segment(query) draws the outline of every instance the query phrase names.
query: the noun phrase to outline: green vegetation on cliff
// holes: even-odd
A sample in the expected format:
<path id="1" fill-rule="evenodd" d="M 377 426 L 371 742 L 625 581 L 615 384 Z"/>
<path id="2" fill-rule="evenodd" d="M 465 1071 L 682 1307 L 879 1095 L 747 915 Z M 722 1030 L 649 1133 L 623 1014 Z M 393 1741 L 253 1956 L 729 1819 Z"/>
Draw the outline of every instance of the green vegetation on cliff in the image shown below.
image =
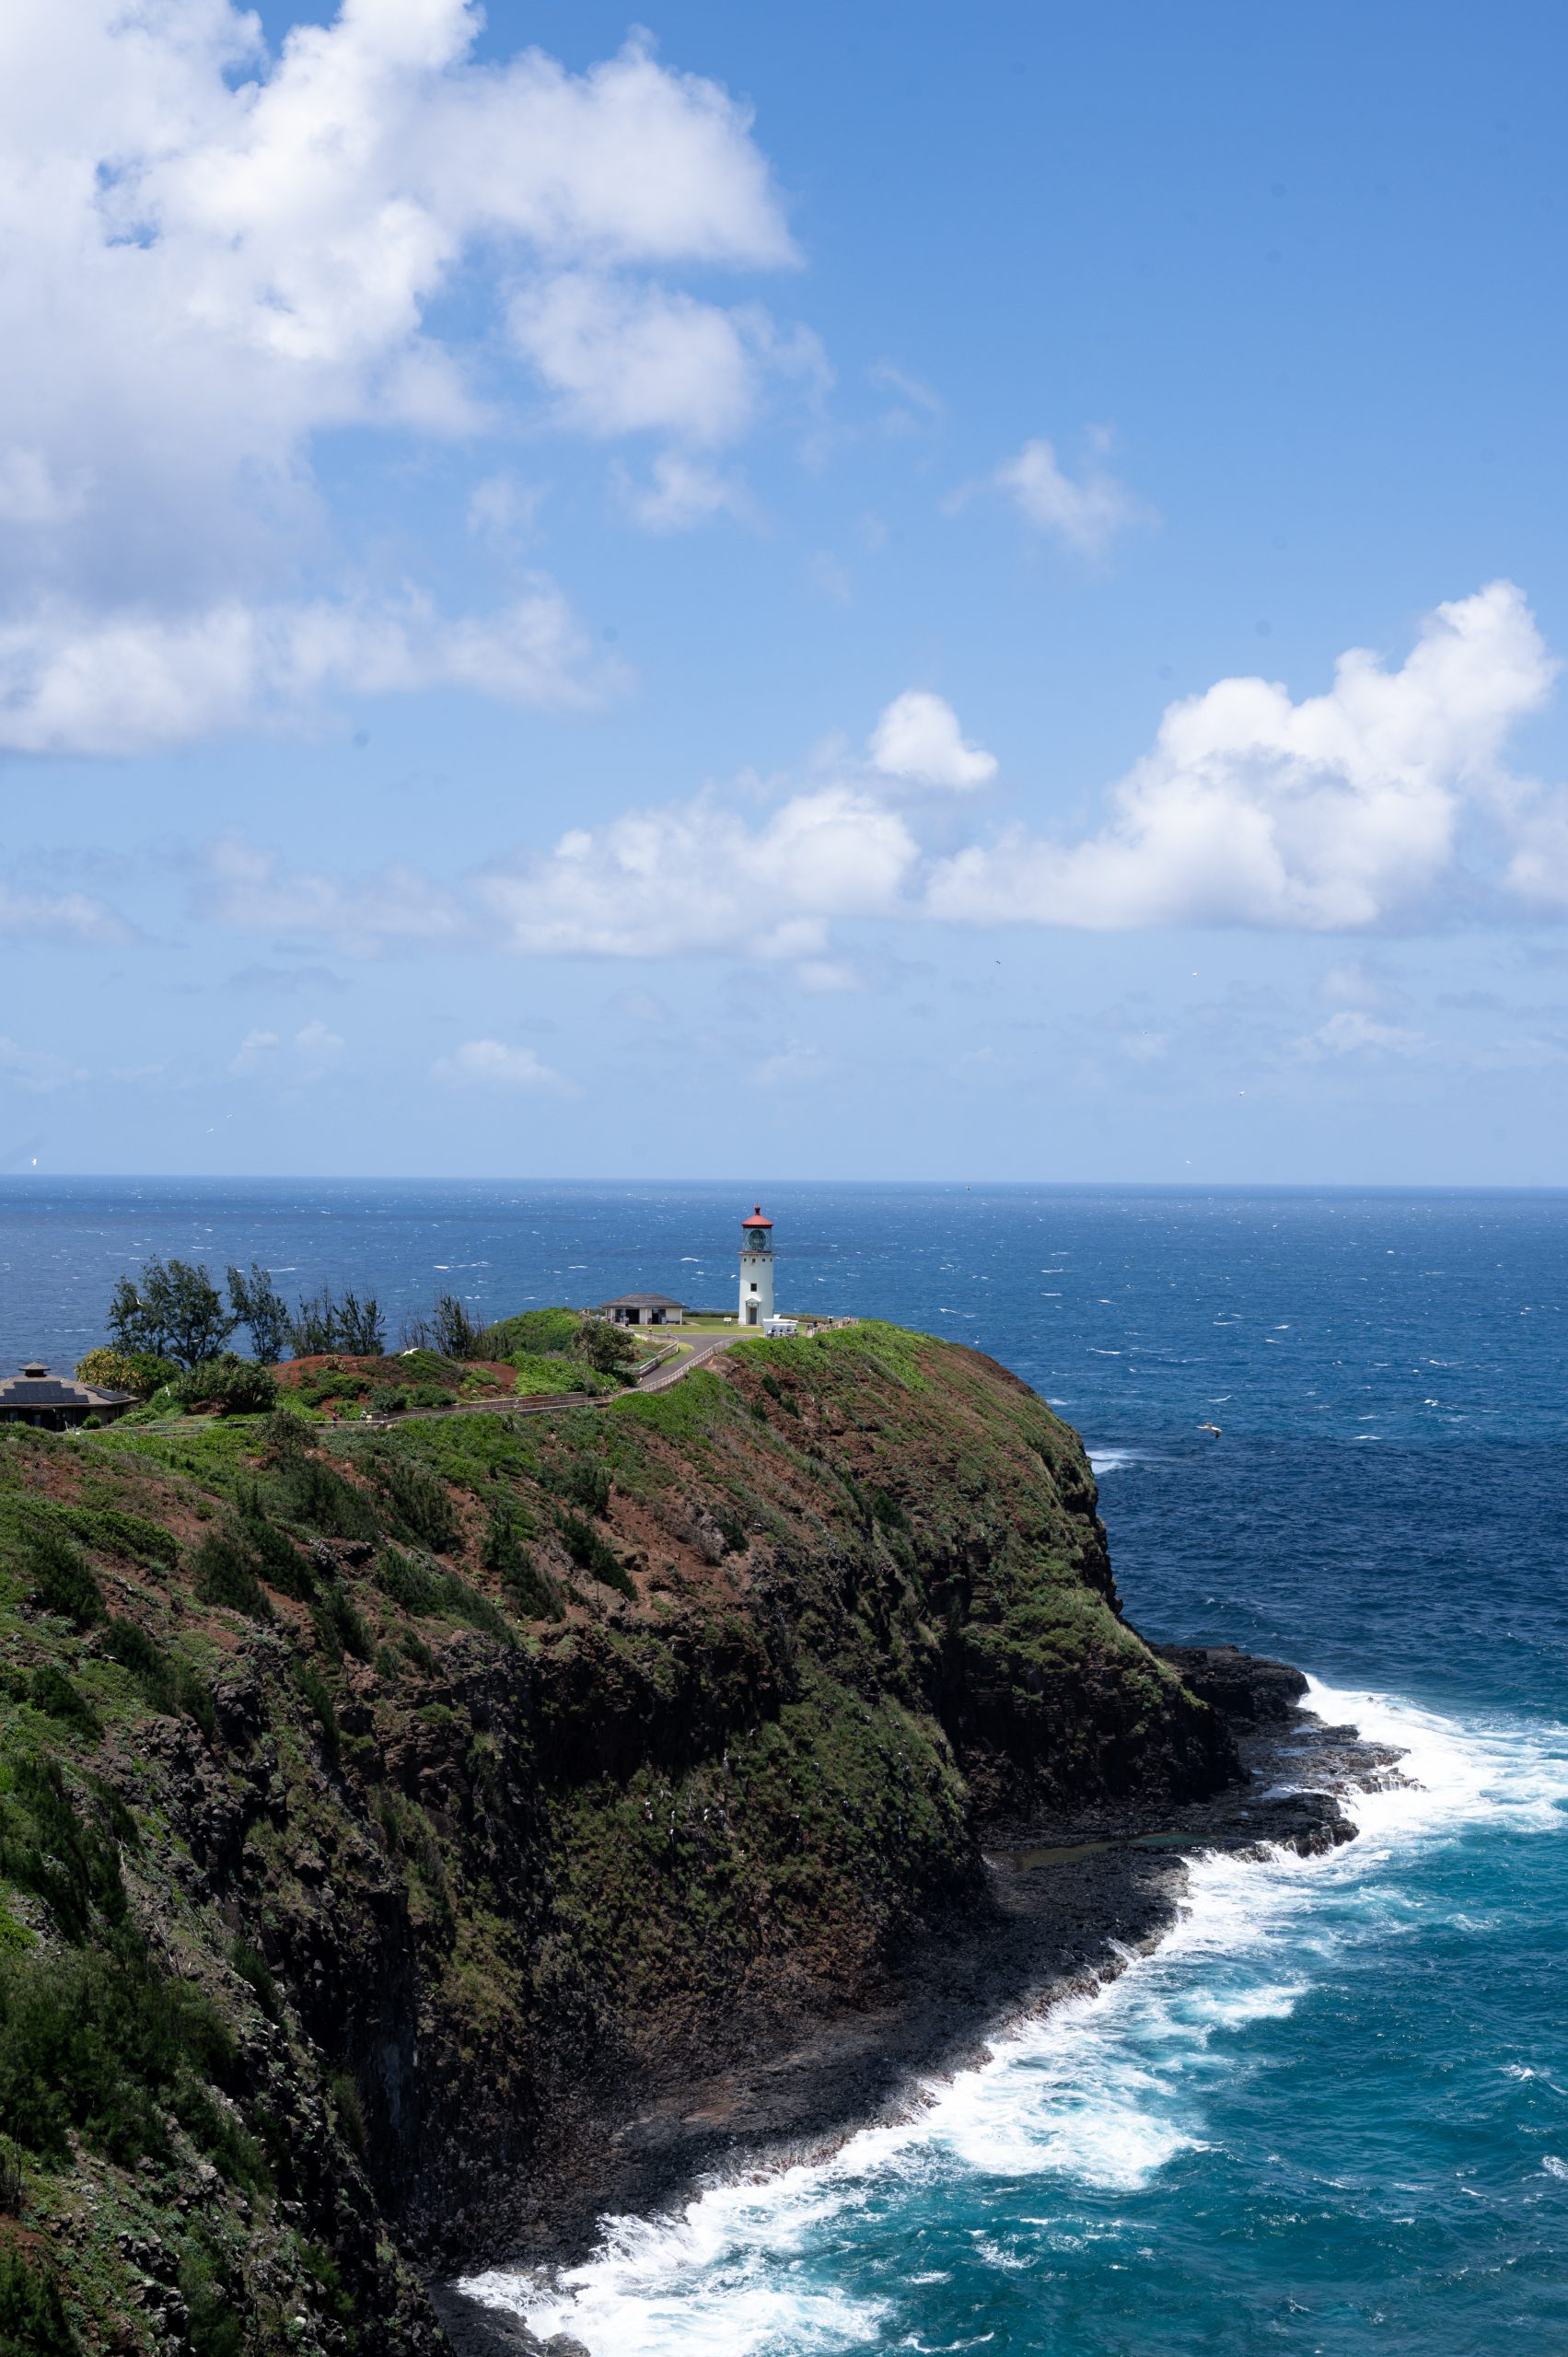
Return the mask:
<path id="1" fill-rule="evenodd" d="M 806 1341 L 747 1343 L 663 1393 L 536 1418 L 482 1413 L 337 1433 L 288 1411 L 0 1439 L 0 2349 L 434 2351 L 442 2345 L 408 2259 L 470 2250 L 543 2202 L 638 2099 L 874 1991 L 898 1945 L 934 1907 L 979 1891 L 978 1830 L 1115 1794 L 1160 1799 L 1212 1788 L 1229 1769 L 1228 1739 L 1119 1617 L 1088 1469 L 1077 1439 L 1005 1370 L 950 1345 L 871 1323 Z"/>

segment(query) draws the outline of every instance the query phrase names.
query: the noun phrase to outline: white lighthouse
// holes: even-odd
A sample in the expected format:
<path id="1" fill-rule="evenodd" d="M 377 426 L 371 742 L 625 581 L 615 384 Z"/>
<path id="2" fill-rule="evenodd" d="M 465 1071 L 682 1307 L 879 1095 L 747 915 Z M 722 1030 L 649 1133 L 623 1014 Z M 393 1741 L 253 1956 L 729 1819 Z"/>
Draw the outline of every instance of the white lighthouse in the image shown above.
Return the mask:
<path id="1" fill-rule="evenodd" d="M 739 1258 L 739 1323 L 744 1327 L 762 1326 L 774 1316 L 772 1222 L 761 1213 L 760 1203 L 742 1224 L 742 1242 Z"/>

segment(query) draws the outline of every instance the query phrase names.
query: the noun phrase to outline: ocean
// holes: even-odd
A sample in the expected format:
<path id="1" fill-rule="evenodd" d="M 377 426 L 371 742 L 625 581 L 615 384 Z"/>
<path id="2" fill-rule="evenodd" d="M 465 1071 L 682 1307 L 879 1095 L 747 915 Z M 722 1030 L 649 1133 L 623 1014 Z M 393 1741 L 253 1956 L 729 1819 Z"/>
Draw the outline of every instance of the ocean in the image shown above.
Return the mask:
<path id="1" fill-rule="evenodd" d="M 1249 2357 L 1250 2352 L 1556 2357 L 1568 2347 L 1568 1197 L 1553 1194 L 792 1186 L 765 1190 L 780 1251 L 780 1306 L 886 1316 L 984 1348 L 1038 1387 L 1088 1441 L 1128 1616 L 1151 1637 L 1233 1642 L 1298 1663 L 1327 1715 L 1406 1747 L 1416 1787 L 1359 1799 L 1360 1839 L 1326 1860 L 1199 1861 L 1179 1929 L 1103 1992 L 997 2037 L 988 2062 L 943 2086 L 910 2122 L 854 2134 L 830 2160 L 758 2182 L 709 2188 L 675 2216 L 607 2221 L 600 2248 L 553 2284 L 489 2278 L 480 2287 L 605 2357 L 816 2357 L 816 2352 L 988 2351 L 1011 2357 Z M 379 1294 L 393 1328 L 449 1288 L 483 1314 L 641 1287 L 726 1303 L 746 1188 L 62 1180 L 0 1178 L 0 1363 L 39 1353 L 64 1364 L 98 1339 L 112 1279 L 149 1251 L 267 1264 L 288 1291 L 344 1283 Z"/>

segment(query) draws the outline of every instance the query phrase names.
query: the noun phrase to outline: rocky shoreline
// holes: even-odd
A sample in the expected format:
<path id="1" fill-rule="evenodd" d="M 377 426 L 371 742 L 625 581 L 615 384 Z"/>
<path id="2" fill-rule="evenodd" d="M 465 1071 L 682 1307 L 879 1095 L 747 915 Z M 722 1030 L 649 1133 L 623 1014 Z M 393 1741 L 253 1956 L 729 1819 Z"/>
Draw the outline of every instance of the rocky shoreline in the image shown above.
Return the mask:
<path id="1" fill-rule="evenodd" d="M 1000 2028 L 1104 1985 L 1167 1934 L 1181 1910 L 1189 1856 L 1218 1848 L 1260 1858 L 1279 1846 L 1320 1855 L 1356 1836 L 1341 1796 L 1400 1782 L 1399 1752 L 1323 1722 L 1301 1702 L 1308 1682 L 1295 1667 L 1228 1647 L 1153 1647 L 1228 1724 L 1244 1776 L 1211 1799 L 1182 1804 L 1150 1824 L 1147 1809 L 1104 1805 L 1028 1819 L 998 1817 L 983 1829 L 984 1894 L 930 1919 L 872 2001 L 836 2016 L 803 2019 L 797 2037 L 704 2079 L 687 2081 L 640 2105 L 618 2125 L 596 2177 L 564 2189 L 523 2241 L 487 2263 L 541 2274 L 586 2257 L 604 2216 L 675 2210 L 705 2184 L 823 2159 L 857 2130 L 910 2116 L 931 2084 L 981 2062 Z M 570 2335 L 540 2340 L 518 2319 L 472 2298 L 458 2281 L 432 2282 L 431 2298 L 457 2357 L 590 2357 Z"/>
<path id="2" fill-rule="evenodd" d="M 11 2191 L 0 2188 L 0 2322 L 42 2304 L 71 2357 L 422 2356 L 507 2344 L 447 2286 L 486 2266 L 548 2267 L 586 2254 L 605 2212 L 654 2214 L 703 2180 L 821 2153 L 982 2053 L 998 2023 L 1099 1981 L 1170 1926 L 1195 1847 L 1328 1846 L 1352 1831 L 1334 1793 L 1390 1768 L 1301 1718 L 1299 1674 L 1223 1649 L 1151 1649 L 1121 1615 L 1090 1466 L 1076 1435 L 1005 1368 L 942 1341 L 872 1322 L 812 1339 L 751 1341 L 664 1393 L 547 1419 L 476 1414 L 351 1434 L 285 1413 L 72 1439 L 21 1430 L 0 1447 L 0 2060 L 10 2073 Z"/>

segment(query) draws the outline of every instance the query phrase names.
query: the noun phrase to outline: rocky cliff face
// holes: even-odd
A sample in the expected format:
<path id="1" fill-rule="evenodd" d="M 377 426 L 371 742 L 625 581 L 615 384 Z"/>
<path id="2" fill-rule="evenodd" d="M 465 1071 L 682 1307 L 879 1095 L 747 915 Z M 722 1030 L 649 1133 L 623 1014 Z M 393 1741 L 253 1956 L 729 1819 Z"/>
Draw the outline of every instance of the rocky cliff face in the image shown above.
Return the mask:
<path id="1" fill-rule="evenodd" d="M 628 2121 L 690 2083 L 875 1999 L 895 1955 L 947 1907 L 984 1910 L 981 1834 L 1103 1802 L 1157 1806 L 1214 1792 L 1237 1765 L 1225 1722 L 1121 1621 L 1082 1446 L 1029 1390 L 986 1359 L 870 1324 L 810 1341 L 749 1343 L 662 1395 L 544 1420 L 465 1415 L 354 1437 L 296 1417 L 0 1440 L 0 1573 L 6 1692 L 0 1808 L 0 2346 L 122 2351 L 438 2351 L 419 2269 L 551 2239 L 611 2175 Z"/>

